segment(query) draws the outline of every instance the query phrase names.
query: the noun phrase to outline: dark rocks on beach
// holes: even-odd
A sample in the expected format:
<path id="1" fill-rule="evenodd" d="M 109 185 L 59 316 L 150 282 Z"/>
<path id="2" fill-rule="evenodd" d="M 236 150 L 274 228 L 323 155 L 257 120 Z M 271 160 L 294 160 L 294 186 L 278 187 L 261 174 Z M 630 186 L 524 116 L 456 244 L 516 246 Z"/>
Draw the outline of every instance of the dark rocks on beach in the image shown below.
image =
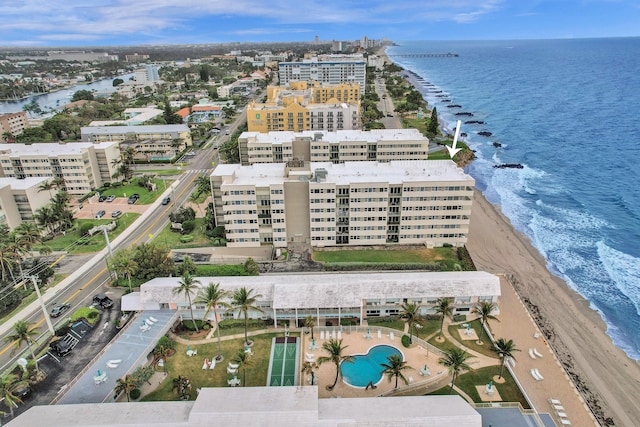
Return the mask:
<path id="1" fill-rule="evenodd" d="M 448 95 L 444 94 L 439 94 L 435 96 L 438 97 L 442 97 L 440 98 L 445 97 Z"/>
<path id="2" fill-rule="evenodd" d="M 511 168 L 518 169 L 522 169 L 525 167 L 521 164 L 517 163 L 507 163 L 505 164 L 501 164 L 493 165 L 493 168 L 504 169 Z"/>
<path id="3" fill-rule="evenodd" d="M 476 120 L 470 120 L 468 121 L 463 122 L 466 124 L 482 124 L 486 123 L 484 121 Z"/>
<path id="4" fill-rule="evenodd" d="M 478 132 L 478 135 L 483 136 L 484 136 L 488 137 L 492 135 L 492 133 L 488 131 L 482 131 Z"/>
<path id="5" fill-rule="evenodd" d="M 473 113 L 467 112 L 459 112 L 454 114 L 457 116 L 467 116 L 472 117 L 473 115 Z"/>
<path id="6" fill-rule="evenodd" d="M 437 93 L 441 93 L 444 91 L 440 90 L 429 90 L 430 93 L 439 94 Z"/>
<path id="7" fill-rule="evenodd" d="M 466 132 L 463 132 L 459 135 L 462 137 L 466 137 L 468 136 Z"/>
<path id="8" fill-rule="evenodd" d="M 502 144 L 497 142 L 493 142 L 492 145 L 497 148 L 503 147 L 502 146 Z"/>
<path id="9" fill-rule="evenodd" d="M 448 105 L 447 108 L 461 108 L 462 106 L 458 104 L 450 104 L 452 105 Z"/>
<path id="10" fill-rule="evenodd" d="M 445 103 L 452 102 L 448 99 L 443 99 L 439 102 Z"/>

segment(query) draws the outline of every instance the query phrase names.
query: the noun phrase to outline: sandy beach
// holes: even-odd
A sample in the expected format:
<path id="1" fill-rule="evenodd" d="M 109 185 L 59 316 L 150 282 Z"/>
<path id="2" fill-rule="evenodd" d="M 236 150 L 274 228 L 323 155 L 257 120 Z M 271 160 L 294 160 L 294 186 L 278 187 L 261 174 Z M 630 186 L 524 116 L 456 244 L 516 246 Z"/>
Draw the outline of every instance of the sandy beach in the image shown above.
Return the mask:
<path id="1" fill-rule="evenodd" d="M 527 237 L 515 231 L 507 218 L 484 198 L 480 192 L 476 191 L 467 247 L 478 269 L 510 277 L 516 291 L 526 306 L 566 371 L 602 425 L 637 426 L 640 419 L 640 407 L 637 403 L 637 398 L 640 394 L 640 366 L 614 345 L 606 333 L 606 325 L 597 312 L 591 309 L 588 302 L 565 283 L 547 270 L 545 260 L 531 244 Z M 518 344 L 518 337 L 510 337 Z"/>

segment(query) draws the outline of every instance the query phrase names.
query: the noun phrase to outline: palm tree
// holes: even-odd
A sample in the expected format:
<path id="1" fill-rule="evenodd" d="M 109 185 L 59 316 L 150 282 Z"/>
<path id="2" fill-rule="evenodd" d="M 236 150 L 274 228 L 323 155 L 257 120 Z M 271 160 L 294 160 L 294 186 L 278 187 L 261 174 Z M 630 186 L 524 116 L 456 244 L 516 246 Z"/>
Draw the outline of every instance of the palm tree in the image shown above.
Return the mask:
<path id="1" fill-rule="evenodd" d="M 499 375 L 500 380 L 502 377 L 503 370 L 506 360 L 509 358 L 516 360 L 513 353 L 521 349 L 516 348 L 513 340 L 507 340 L 503 338 L 499 338 L 494 344 L 493 351 L 497 353 L 501 360 L 501 367 Z"/>
<path id="2" fill-rule="evenodd" d="M 424 325 L 424 320 L 419 314 L 419 305 L 414 303 L 404 303 L 401 307 L 400 318 L 402 318 L 408 326 L 410 334 L 410 343 L 412 343 L 413 330 L 415 325 Z"/>
<path id="3" fill-rule="evenodd" d="M 246 352 L 242 347 L 237 353 L 234 359 L 233 358 L 234 363 L 239 364 L 238 368 L 242 368 L 243 372 L 243 378 L 242 383 L 243 387 L 246 386 L 246 368 L 253 365 L 253 360 L 251 357 L 250 353 Z"/>
<path id="4" fill-rule="evenodd" d="M 185 376 L 179 376 L 172 380 L 172 390 L 176 390 L 181 400 L 189 400 L 189 391 L 192 387 L 191 382 L 189 378 Z"/>
<path id="5" fill-rule="evenodd" d="M 311 338 L 313 341 L 314 337 L 314 331 L 315 321 L 313 317 L 314 316 L 308 315 L 310 316 L 306 316 L 304 320 L 304 327 L 309 328 L 311 331 Z"/>
<path id="6" fill-rule="evenodd" d="M 133 250 L 125 249 L 121 249 L 115 252 L 108 263 L 108 268 L 116 272 L 116 276 L 123 275 L 127 277 L 129 285 L 129 291 L 132 291 L 132 276 L 138 272 L 139 264 L 135 260 L 133 254 Z"/>
<path id="7" fill-rule="evenodd" d="M 484 326 L 486 322 L 490 319 L 500 321 L 491 313 L 497 309 L 497 306 L 492 302 L 487 301 L 483 301 L 478 305 L 473 308 L 472 312 L 478 315 L 481 320 L 481 332 L 479 340 L 479 343 L 482 343 L 482 339 L 484 334 Z"/>
<path id="8" fill-rule="evenodd" d="M 0 265 L 2 282 L 7 280 L 7 272 L 14 280 L 13 273 L 13 269 L 15 266 L 15 257 L 13 253 L 8 248 L 3 245 L 0 249 Z"/>
<path id="9" fill-rule="evenodd" d="M 35 356 L 32 346 L 35 341 L 32 337 L 38 335 L 39 331 L 36 329 L 31 327 L 30 323 L 24 320 L 19 320 L 14 324 L 13 329 L 14 333 L 5 337 L 5 343 L 15 343 L 17 344 L 11 353 L 12 355 L 21 347 L 23 342 L 26 342 L 29 349 L 36 368 L 36 372 L 39 371 L 37 359 Z"/>
<path id="10" fill-rule="evenodd" d="M 331 386 L 327 386 L 327 390 L 332 390 L 337 383 L 339 376 L 342 376 L 341 363 L 344 362 L 353 363 L 353 357 L 350 355 L 344 355 L 343 353 L 348 346 L 342 346 L 342 340 L 330 339 L 329 341 L 325 341 L 322 346 L 322 349 L 327 352 L 330 356 L 322 356 L 318 358 L 317 363 L 319 366 L 327 362 L 333 362 L 336 366 L 336 376 L 334 382 Z"/>
<path id="11" fill-rule="evenodd" d="M 153 352 L 154 356 L 158 359 L 162 359 L 164 363 L 163 364 L 163 372 L 167 373 L 166 368 L 167 364 L 166 362 L 167 358 L 172 351 L 172 349 L 171 348 L 161 344 L 155 348 L 154 348 Z"/>
<path id="12" fill-rule="evenodd" d="M 196 332 L 199 332 L 193 312 L 193 309 L 191 300 L 191 296 L 193 293 L 197 293 L 198 289 L 199 281 L 194 279 L 190 274 L 185 274 L 178 283 L 177 287 L 172 290 L 175 295 L 185 294 L 187 298 L 189 304 L 189 308 L 191 313 L 191 318 Z"/>
<path id="13" fill-rule="evenodd" d="M 457 347 L 455 347 L 450 350 L 445 352 L 445 355 L 439 359 L 438 363 L 448 368 L 450 374 L 452 374 L 452 378 L 451 387 L 449 391 L 449 395 L 452 392 L 454 385 L 456 379 L 459 373 L 463 370 L 471 370 L 470 366 L 466 363 L 469 359 L 473 357 L 464 350 Z"/>
<path id="14" fill-rule="evenodd" d="M 200 175 L 195 181 L 196 189 L 196 193 L 199 195 L 205 192 L 209 194 L 211 193 L 211 185 L 210 178 L 206 175 Z"/>
<path id="15" fill-rule="evenodd" d="M 229 307 L 230 305 L 222 300 L 227 297 L 228 297 L 229 293 L 221 288 L 219 283 L 210 282 L 207 287 L 201 290 L 198 294 L 198 298 L 194 302 L 206 304 L 206 310 L 202 320 L 206 322 L 210 310 L 213 310 L 215 319 L 218 338 L 218 342 L 219 352 L 216 358 L 217 362 L 222 360 L 221 336 L 220 333 L 220 327 L 216 310 L 217 306 L 225 307 Z"/>
<path id="16" fill-rule="evenodd" d="M 49 180 L 42 182 L 38 187 L 38 192 L 44 191 L 48 191 L 50 195 L 50 198 L 53 198 L 53 195 L 51 191 L 52 190 L 57 187 L 56 186 L 51 180 Z"/>
<path id="17" fill-rule="evenodd" d="M 242 313 L 244 318 L 245 345 L 249 345 L 248 336 L 248 310 L 255 310 L 261 312 L 263 311 L 254 305 L 257 299 L 263 296 L 258 294 L 252 296 L 253 289 L 248 290 L 244 287 L 242 287 L 233 292 L 232 297 L 232 305 L 238 309 L 238 314 Z"/>
<path id="18" fill-rule="evenodd" d="M 387 357 L 387 363 L 382 363 L 381 365 L 384 369 L 382 373 L 388 376 L 389 382 L 395 376 L 395 386 L 394 388 L 398 389 L 398 378 L 402 379 L 405 384 L 408 384 L 408 379 L 404 376 L 402 372 L 403 370 L 412 369 L 411 367 L 407 365 L 400 355 L 393 354 Z"/>
<path id="19" fill-rule="evenodd" d="M 28 386 L 28 382 L 20 379 L 16 375 L 10 374 L 1 378 L 0 383 L 0 396 L 4 401 L 6 406 L 9 408 L 12 419 L 14 415 L 14 407 L 17 407 L 19 403 L 23 403 L 20 397 L 16 396 L 15 392 L 20 388 Z"/>
<path id="20" fill-rule="evenodd" d="M 451 314 L 454 308 L 451 304 L 449 298 L 439 298 L 436 303 L 436 305 L 434 308 L 436 312 L 442 315 L 441 325 L 440 330 L 439 337 L 442 337 L 444 321 L 446 316 Z"/>
<path id="21" fill-rule="evenodd" d="M 130 392 L 138 387 L 135 380 L 129 373 L 124 378 L 120 378 L 116 380 L 116 385 L 114 389 L 116 396 L 123 392 L 125 393 L 127 398 L 127 402 L 130 402 Z"/>
<path id="22" fill-rule="evenodd" d="M 32 222 L 22 222 L 15 230 L 19 239 L 27 244 L 30 252 L 32 247 L 38 243 L 42 241 L 42 230 L 36 223 Z"/>

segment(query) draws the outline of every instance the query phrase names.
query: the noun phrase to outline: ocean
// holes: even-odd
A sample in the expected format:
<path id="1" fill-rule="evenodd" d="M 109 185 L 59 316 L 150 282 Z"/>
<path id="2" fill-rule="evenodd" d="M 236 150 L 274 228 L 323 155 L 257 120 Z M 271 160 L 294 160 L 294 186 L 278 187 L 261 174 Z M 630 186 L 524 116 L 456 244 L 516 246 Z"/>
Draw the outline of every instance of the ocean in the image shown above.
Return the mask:
<path id="1" fill-rule="evenodd" d="M 476 153 L 477 158 L 466 171 L 475 178 L 477 187 L 492 204 L 498 204 L 517 230 L 527 235 L 546 260 L 548 269 L 589 300 L 592 308 L 598 311 L 608 325 L 608 336 L 632 359 L 640 360 L 640 165 L 640 38 L 610 38 L 512 41 L 447 41 L 401 42 L 386 49 L 390 60 L 424 78 L 421 90 L 430 107 L 436 106 L 448 129 L 454 129 L 456 120 L 463 120 L 462 131 L 469 135 L 464 139 Z M 494 164 L 521 163 L 523 169 L 496 169 Z M 450 52 L 459 56 L 435 57 L 409 55 Z M 473 119 L 485 124 L 463 124 Z M 474 116 L 455 116 L 459 112 L 467 112 Z M 479 136 L 480 131 L 491 132 L 491 136 Z M 461 108 L 447 108 L 458 103 Z"/>

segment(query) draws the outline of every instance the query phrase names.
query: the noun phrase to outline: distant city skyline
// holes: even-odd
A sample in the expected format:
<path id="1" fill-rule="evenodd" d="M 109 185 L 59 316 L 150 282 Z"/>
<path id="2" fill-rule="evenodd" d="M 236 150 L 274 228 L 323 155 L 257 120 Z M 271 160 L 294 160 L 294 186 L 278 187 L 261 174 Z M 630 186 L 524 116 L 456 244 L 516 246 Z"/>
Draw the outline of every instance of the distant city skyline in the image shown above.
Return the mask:
<path id="1" fill-rule="evenodd" d="M 205 43 L 311 41 L 317 36 L 322 40 L 353 40 L 366 36 L 373 40 L 386 37 L 392 40 L 518 39 L 640 36 L 640 3 L 636 0 L 558 0 L 554 1 L 532 0 L 404 0 L 400 2 L 377 0 L 308 0 L 297 2 L 289 0 L 273 0 L 269 2 L 246 0 L 203 2 L 199 0 L 148 0 L 137 2 L 110 0 L 95 6 L 76 0 L 50 0 L 46 1 L 24 0 L 13 2 L 1 0 L 0 7 L 3 24 L 0 28 L 0 46 L 94 46 L 158 44 L 196 44 Z"/>

